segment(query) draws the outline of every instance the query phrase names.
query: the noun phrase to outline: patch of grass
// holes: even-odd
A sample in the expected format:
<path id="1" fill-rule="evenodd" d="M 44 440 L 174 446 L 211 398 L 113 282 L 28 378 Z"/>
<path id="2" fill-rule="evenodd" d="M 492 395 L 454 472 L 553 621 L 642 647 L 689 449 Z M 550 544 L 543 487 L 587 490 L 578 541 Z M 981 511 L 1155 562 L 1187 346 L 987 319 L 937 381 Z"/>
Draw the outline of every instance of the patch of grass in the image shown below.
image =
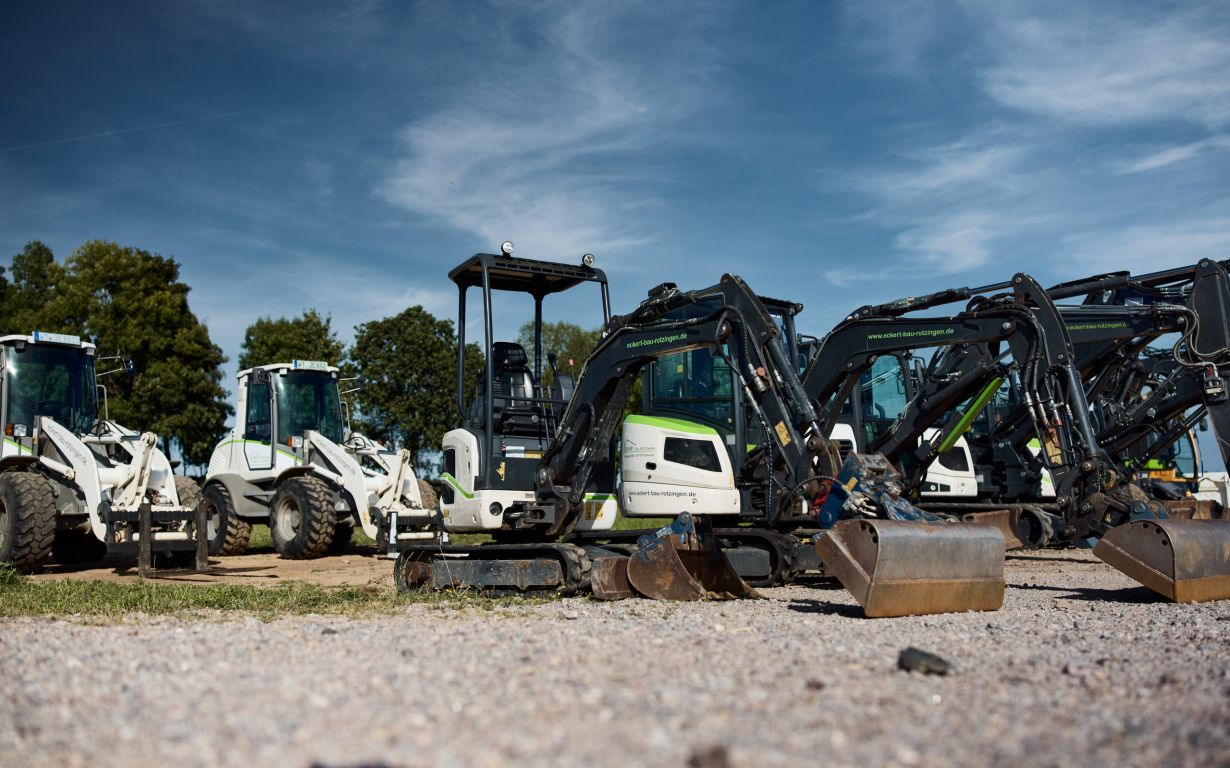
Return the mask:
<path id="1" fill-rule="evenodd" d="M 253 524 L 247 552 L 252 554 L 273 553 L 274 549 L 269 527 L 263 524 Z M 375 547 L 375 541 L 366 535 L 361 528 L 356 528 L 350 541 L 350 547 Z"/>
<path id="2" fill-rule="evenodd" d="M 131 583 L 78 580 L 33 581 L 9 569 L 0 570 L 0 617 L 33 616 L 84 616 L 117 619 L 131 613 L 182 616 L 214 611 L 250 614 L 265 620 L 286 616 L 309 614 L 342 615 L 356 617 L 389 614 L 409 604 L 426 604 L 444 609 L 475 608 L 486 612 L 548 602 L 551 597 L 511 598 L 488 598 L 465 592 L 419 592 L 400 594 L 393 588 L 355 587 L 326 587 L 299 582 L 264 588 L 245 585 L 210 584 L 204 585 L 158 583 L 141 580 Z"/>
<path id="3" fill-rule="evenodd" d="M 671 523 L 674 518 L 664 517 L 642 518 L 632 518 L 626 517 L 621 514 L 617 517 L 612 530 L 636 530 L 641 529 L 656 530 L 665 526 Z"/>
<path id="4" fill-rule="evenodd" d="M 250 553 L 259 553 L 274 552 L 269 526 L 261 524 L 253 524 L 247 550 Z"/>

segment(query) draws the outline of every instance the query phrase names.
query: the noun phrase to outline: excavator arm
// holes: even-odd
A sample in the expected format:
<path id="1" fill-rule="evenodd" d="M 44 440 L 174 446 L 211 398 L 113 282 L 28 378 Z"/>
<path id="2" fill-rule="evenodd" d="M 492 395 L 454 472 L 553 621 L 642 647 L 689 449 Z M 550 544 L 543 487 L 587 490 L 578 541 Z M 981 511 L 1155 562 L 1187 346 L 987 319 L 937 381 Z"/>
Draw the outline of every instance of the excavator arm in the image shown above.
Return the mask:
<path id="1" fill-rule="evenodd" d="M 538 493 L 541 500 L 555 502 L 557 512 L 550 536 L 570 531 L 590 476 L 597 462 L 606 457 L 632 387 L 645 365 L 664 356 L 704 348 L 727 360 L 747 401 L 775 441 L 775 472 L 802 492 L 815 492 L 819 480 L 812 478 L 819 456 L 826 460 L 819 466 L 831 473 L 835 455 L 819 427 L 814 410 L 785 351 L 778 329 L 754 292 L 737 276 L 724 275 L 717 287 L 685 293 L 670 283 L 658 286 L 632 314 L 614 317 L 604 330 L 602 339 L 586 363 L 552 442 L 538 467 Z M 694 318 L 676 319 L 679 310 L 693 306 L 705 311 Z M 720 306 L 712 307 L 713 296 L 720 297 Z"/>

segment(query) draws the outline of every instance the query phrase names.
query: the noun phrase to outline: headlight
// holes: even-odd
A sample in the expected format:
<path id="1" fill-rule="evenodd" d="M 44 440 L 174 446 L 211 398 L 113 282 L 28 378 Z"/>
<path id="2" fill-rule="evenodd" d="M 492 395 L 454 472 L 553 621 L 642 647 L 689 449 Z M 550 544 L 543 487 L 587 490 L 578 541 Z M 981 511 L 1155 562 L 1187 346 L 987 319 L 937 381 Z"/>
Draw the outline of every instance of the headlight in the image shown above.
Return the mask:
<path id="1" fill-rule="evenodd" d="M 28 432 L 28 426 L 24 424 L 12 424 L 12 436 L 19 438 L 23 438 L 27 436 Z"/>
<path id="2" fill-rule="evenodd" d="M 514 250 L 514 244 L 510 241 L 504 241 L 501 246 L 501 251 L 506 255 L 511 256 Z"/>
<path id="3" fill-rule="evenodd" d="M 304 440 L 302 436 L 291 436 L 288 441 L 290 446 L 295 449 L 299 449 L 303 448 Z"/>
<path id="4" fill-rule="evenodd" d="M 583 254 L 582 262 L 584 266 L 589 267 L 593 267 L 596 260 L 594 254 L 590 253 Z"/>

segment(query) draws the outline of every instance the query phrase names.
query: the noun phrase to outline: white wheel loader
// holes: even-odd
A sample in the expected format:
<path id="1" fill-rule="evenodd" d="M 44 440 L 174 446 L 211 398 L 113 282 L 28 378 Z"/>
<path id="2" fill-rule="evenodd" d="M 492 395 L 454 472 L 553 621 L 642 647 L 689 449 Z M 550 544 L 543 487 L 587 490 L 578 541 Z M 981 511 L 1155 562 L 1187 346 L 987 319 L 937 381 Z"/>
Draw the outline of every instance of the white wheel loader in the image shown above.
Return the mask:
<path id="1" fill-rule="evenodd" d="M 346 427 L 339 388 L 339 369 L 320 361 L 294 360 L 239 371 L 235 428 L 213 451 L 203 492 L 213 554 L 230 555 L 245 552 L 253 523 L 268 523 L 277 554 L 289 559 L 311 559 L 346 546 L 357 524 L 388 554 L 395 556 L 402 543 L 434 539 L 435 493 L 417 479 L 408 450 L 394 451 Z"/>
<path id="2" fill-rule="evenodd" d="M 53 557 L 62 564 L 97 561 L 110 553 L 138 554 L 142 572 L 156 562 L 165 565 L 185 565 L 195 557 L 198 570 L 206 568 L 204 540 L 197 541 L 199 489 L 190 478 L 174 475 L 168 458 L 158 449 L 155 434 L 136 432 L 99 416 L 97 392 L 106 390 L 95 382 L 96 346 L 72 335 L 38 332 L 0 337 L 0 353 L 3 357 L 0 415 L 4 434 L 0 465 L 0 560 L 24 572 L 35 572 Z"/>

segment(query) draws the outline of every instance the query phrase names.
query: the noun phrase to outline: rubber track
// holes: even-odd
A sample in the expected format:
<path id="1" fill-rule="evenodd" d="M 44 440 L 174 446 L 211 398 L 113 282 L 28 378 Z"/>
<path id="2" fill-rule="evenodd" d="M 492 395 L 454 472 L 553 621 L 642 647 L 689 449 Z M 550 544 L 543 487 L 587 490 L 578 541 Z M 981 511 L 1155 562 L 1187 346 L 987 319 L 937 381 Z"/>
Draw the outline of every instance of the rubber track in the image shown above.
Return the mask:
<path id="1" fill-rule="evenodd" d="M 287 483 L 297 483 L 302 485 L 308 498 L 312 513 L 307 515 L 301 509 L 301 525 L 311 524 L 305 544 L 298 552 L 289 552 L 282 556 L 291 559 L 312 559 L 326 554 L 332 541 L 333 534 L 336 523 L 333 511 L 331 494 L 328 485 L 321 479 L 309 476 L 290 478 Z"/>
<path id="2" fill-rule="evenodd" d="M 225 528 L 222 533 L 222 544 L 215 554 L 219 556 L 243 555 L 247 550 L 252 531 L 252 524 L 238 516 L 235 512 L 232 498 L 226 487 L 220 483 L 216 483 L 213 487 L 221 494 L 225 501 L 226 508 L 222 515 L 225 521 Z"/>
<path id="3" fill-rule="evenodd" d="M 713 534 L 721 539 L 749 546 L 756 546 L 748 542 L 759 542 L 767 546 L 772 552 L 773 571 L 765 579 L 745 579 L 749 585 L 755 587 L 771 587 L 790 583 L 800 574 L 795 566 L 793 550 L 799 543 L 799 538 L 770 529 L 745 528 L 714 529 Z M 756 547 L 761 550 L 766 547 Z"/>
<path id="4" fill-rule="evenodd" d="M 753 546 L 747 542 L 755 541 L 763 545 L 757 549 L 770 549 L 772 554 L 773 569 L 767 578 L 760 579 L 744 577 L 748 585 L 754 587 L 771 587 L 793 582 L 801 573 L 795 564 L 794 548 L 800 545 L 798 537 L 770 529 L 746 527 L 734 528 L 714 528 L 711 533 L 721 540 Z M 627 529 L 629 530 L 575 533 L 564 540 L 572 543 L 621 544 L 635 545 L 641 536 L 654 533 L 657 529 Z"/>
<path id="5" fill-rule="evenodd" d="M 483 554 L 499 560 L 536 559 L 548 555 L 559 562 L 564 572 L 562 583 L 554 587 L 533 590 L 540 593 L 553 593 L 565 596 L 571 596 L 589 588 L 592 563 L 582 548 L 573 544 L 544 542 L 521 544 L 490 544 L 470 546 L 436 545 L 415 545 L 402 550 L 395 567 L 400 569 L 409 561 L 429 561 L 437 555 L 461 554 L 471 559 L 483 559 Z M 493 596 L 528 594 L 511 587 L 507 589 L 493 588 L 484 589 L 484 593 Z M 399 574 L 395 573 L 399 591 L 407 591 Z"/>
<path id="6" fill-rule="evenodd" d="M 53 490 L 46 479 L 34 473 L 17 471 L 4 474 L 13 484 L 18 504 L 17 510 L 9 510 L 9 514 L 15 517 L 12 566 L 23 573 L 34 573 L 50 559 L 56 524 L 56 510 Z"/>

